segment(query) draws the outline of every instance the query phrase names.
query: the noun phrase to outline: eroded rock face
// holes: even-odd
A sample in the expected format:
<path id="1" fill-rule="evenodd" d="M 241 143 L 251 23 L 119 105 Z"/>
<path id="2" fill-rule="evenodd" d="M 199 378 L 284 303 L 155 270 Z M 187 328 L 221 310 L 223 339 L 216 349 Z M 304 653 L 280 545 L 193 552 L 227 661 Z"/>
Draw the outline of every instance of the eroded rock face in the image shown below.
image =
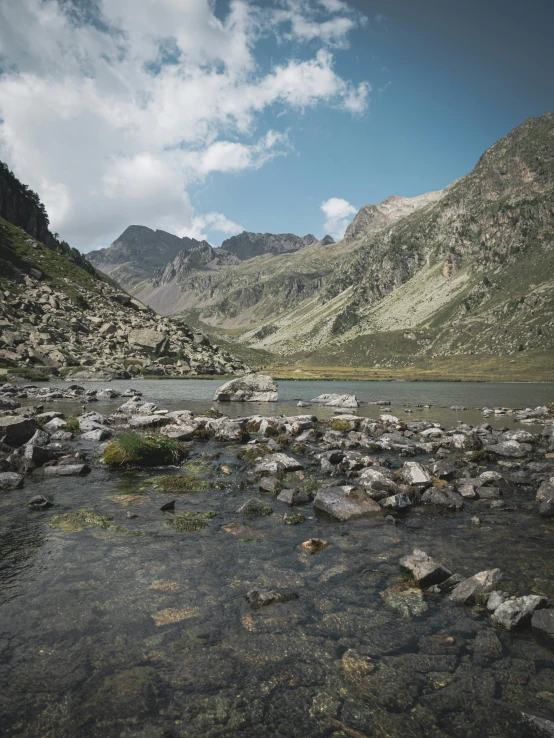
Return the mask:
<path id="1" fill-rule="evenodd" d="M 214 396 L 214 401 L 225 402 L 233 401 L 254 402 L 276 402 L 278 398 L 277 386 L 275 382 L 269 375 L 257 374 L 251 374 L 226 383 L 217 390 Z"/>
<path id="2" fill-rule="evenodd" d="M 411 554 L 402 558 L 399 563 L 400 567 L 411 574 L 414 579 L 419 585 L 424 587 L 439 584 L 452 576 L 452 572 L 435 560 L 425 552 L 415 548 Z"/>

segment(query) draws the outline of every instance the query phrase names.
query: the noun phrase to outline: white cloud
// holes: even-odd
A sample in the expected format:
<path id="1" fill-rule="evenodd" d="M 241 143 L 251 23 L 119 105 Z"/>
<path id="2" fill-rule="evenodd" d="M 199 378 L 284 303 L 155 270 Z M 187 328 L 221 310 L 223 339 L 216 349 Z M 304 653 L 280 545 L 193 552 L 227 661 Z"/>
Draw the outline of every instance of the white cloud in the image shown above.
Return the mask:
<path id="1" fill-rule="evenodd" d="M 331 198 L 321 203 L 321 209 L 325 216 L 325 221 L 324 226 L 325 232 L 330 234 L 337 241 L 341 240 L 353 216 L 357 213 L 357 209 L 344 199 L 340 198 Z"/>
<path id="2" fill-rule="evenodd" d="M 171 230 L 215 228 L 212 213 L 200 217 L 191 206 L 189 192 L 194 185 L 216 172 L 234 173 L 257 168 L 292 149 L 288 132 L 272 130 L 270 115 L 276 121 L 281 110 L 300 110 L 324 104 L 357 115 L 367 109 L 370 86 L 365 82 L 355 84 L 337 74 L 330 48 L 345 46 L 349 32 L 364 20 L 340 0 L 278 0 L 258 6 L 246 0 L 233 0 L 224 19 L 216 17 L 212 0 L 98 0 L 87 4 L 67 0 L 4 0 L 0 5 L 0 153 L 19 178 L 38 191 L 50 213 L 53 229 L 79 248 L 101 247 L 132 222 Z M 272 33 L 280 40 L 280 60 L 270 69 L 262 72 L 256 61 L 257 45 Z M 304 42 L 307 58 L 297 59 L 295 47 L 287 51 L 287 41 Z"/>
<path id="3" fill-rule="evenodd" d="M 176 234 L 182 237 L 186 236 L 200 240 L 207 240 L 206 229 L 224 234 L 227 236 L 235 235 L 244 231 L 244 227 L 228 219 L 222 214 L 215 212 L 211 212 L 195 216 L 189 225 L 178 230 Z"/>

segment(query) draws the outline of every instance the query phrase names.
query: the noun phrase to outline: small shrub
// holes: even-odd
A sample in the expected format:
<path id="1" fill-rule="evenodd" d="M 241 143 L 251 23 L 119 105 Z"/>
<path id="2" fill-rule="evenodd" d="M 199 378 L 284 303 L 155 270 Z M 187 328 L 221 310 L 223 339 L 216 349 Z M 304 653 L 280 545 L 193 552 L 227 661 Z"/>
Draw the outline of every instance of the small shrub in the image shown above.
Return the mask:
<path id="1" fill-rule="evenodd" d="M 165 438 L 158 434 L 149 434 L 143 435 L 134 431 L 121 434 L 117 439 L 106 446 L 103 455 L 104 462 L 110 466 L 117 467 L 143 467 L 172 464 L 180 462 L 185 457 L 185 450 L 181 443 L 173 439 Z"/>
<path id="2" fill-rule="evenodd" d="M 480 462 L 487 461 L 488 459 L 488 455 L 486 451 L 482 449 L 478 450 L 476 450 L 472 452 L 471 456 L 471 460 L 475 462 Z"/>
<path id="3" fill-rule="evenodd" d="M 80 432 L 80 428 L 78 419 L 75 416 L 71 416 L 65 420 L 65 429 L 70 432 L 74 434 L 78 434 Z"/>

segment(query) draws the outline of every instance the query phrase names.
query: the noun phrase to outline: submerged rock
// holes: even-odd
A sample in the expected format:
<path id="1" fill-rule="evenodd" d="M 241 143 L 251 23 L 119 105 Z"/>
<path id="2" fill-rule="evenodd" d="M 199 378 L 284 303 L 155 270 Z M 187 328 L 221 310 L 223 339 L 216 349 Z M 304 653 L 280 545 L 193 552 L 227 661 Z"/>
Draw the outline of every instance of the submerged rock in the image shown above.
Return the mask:
<path id="1" fill-rule="evenodd" d="M 272 514 L 273 511 L 271 507 L 262 501 L 252 498 L 251 498 L 240 507 L 237 512 L 247 517 L 253 517 L 266 516 Z"/>
<path id="2" fill-rule="evenodd" d="M 298 594 L 291 592 L 263 591 L 257 590 L 251 590 L 246 594 L 246 598 L 252 608 L 256 609 L 268 605 L 286 602 L 298 599 Z"/>
<path id="3" fill-rule="evenodd" d="M 534 634 L 538 637 L 546 642 L 549 646 L 554 647 L 554 609 L 539 609 L 532 615 L 531 626 Z"/>
<path id="4" fill-rule="evenodd" d="M 36 510 L 44 510 L 49 508 L 53 506 L 53 502 L 48 498 L 43 495 L 36 495 L 30 499 L 28 503 L 29 507 Z"/>
<path id="5" fill-rule="evenodd" d="M 278 396 L 277 385 L 271 376 L 262 374 L 251 374 L 230 381 L 221 386 L 216 392 L 214 396 L 214 401 L 225 402 L 237 401 L 252 402 L 277 402 Z"/>
<path id="6" fill-rule="evenodd" d="M 318 552 L 328 547 L 330 545 L 327 541 L 317 538 L 312 538 L 307 541 L 303 542 L 301 545 L 304 550 L 311 554 Z"/>
<path id="7" fill-rule="evenodd" d="M 399 563 L 400 567 L 409 572 L 419 585 L 424 587 L 440 583 L 452 576 L 452 572 L 435 560 L 425 552 L 418 549 L 414 549 L 413 553 L 402 558 Z"/>

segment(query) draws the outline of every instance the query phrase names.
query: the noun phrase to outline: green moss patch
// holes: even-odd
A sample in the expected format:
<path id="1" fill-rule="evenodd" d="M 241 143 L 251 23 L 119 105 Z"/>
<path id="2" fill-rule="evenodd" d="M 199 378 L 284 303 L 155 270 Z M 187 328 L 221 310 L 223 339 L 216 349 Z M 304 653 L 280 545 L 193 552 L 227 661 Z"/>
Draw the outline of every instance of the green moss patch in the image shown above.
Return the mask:
<path id="1" fill-rule="evenodd" d="M 189 512 L 173 516 L 170 520 L 167 521 L 167 525 L 180 532 L 200 532 L 208 527 L 206 520 L 212 519 L 216 516 L 216 512 L 210 511 L 205 513 L 195 512 Z"/>
<path id="2" fill-rule="evenodd" d="M 166 438 L 158 434 L 143 434 L 133 431 L 121 434 L 118 438 L 107 445 L 103 454 L 103 459 L 106 464 L 112 467 L 143 467 L 174 464 L 180 462 L 184 457 L 186 452 L 182 444 L 174 439 Z"/>
<path id="3" fill-rule="evenodd" d="M 58 528 L 66 532 L 72 532 L 81 531 L 87 528 L 92 528 L 97 527 L 105 529 L 112 527 L 111 524 L 112 518 L 108 516 L 101 516 L 87 509 L 82 509 L 73 512 L 55 515 L 50 518 L 49 525 L 52 527 Z"/>
<path id="4" fill-rule="evenodd" d="M 154 486 L 163 491 L 175 494 L 184 494 L 205 491 L 211 486 L 210 482 L 201 479 L 195 475 L 165 475 L 154 479 Z"/>

